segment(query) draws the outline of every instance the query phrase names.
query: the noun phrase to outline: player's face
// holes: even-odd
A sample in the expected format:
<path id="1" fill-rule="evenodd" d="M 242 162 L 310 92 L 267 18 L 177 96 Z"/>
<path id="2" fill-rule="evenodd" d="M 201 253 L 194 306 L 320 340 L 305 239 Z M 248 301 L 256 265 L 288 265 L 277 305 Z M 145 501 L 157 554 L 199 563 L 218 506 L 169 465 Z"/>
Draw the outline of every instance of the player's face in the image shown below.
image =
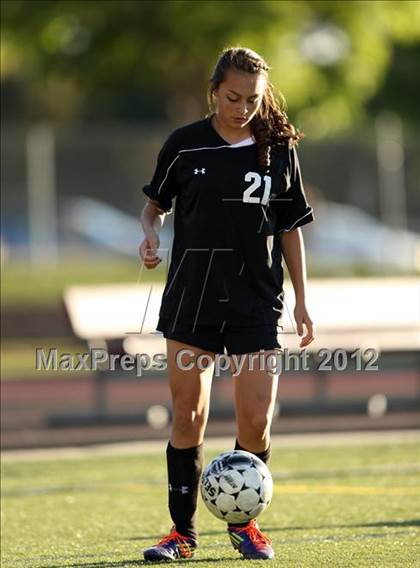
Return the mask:
<path id="1" fill-rule="evenodd" d="M 218 120 L 223 123 L 226 127 L 237 129 L 243 128 L 250 122 L 257 112 L 261 104 L 266 84 L 266 76 L 262 73 L 253 74 L 239 71 L 229 70 L 226 74 L 225 79 L 214 92 L 214 99 L 216 103 L 216 111 Z"/>

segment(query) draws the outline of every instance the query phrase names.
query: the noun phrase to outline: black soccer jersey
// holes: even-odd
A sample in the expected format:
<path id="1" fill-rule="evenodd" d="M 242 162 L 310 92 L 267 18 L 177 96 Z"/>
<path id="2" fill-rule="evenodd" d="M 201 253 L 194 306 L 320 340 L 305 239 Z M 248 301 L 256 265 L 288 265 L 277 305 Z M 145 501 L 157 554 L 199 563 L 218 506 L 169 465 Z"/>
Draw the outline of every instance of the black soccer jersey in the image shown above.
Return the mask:
<path id="1" fill-rule="evenodd" d="M 171 214 L 175 198 L 174 236 L 168 277 L 162 299 L 160 317 L 187 323 L 219 326 L 227 324 L 246 326 L 277 323 L 282 314 L 284 291 L 280 232 L 291 230 L 314 220 L 313 209 L 308 203 L 304 191 L 296 148 L 290 148 L 286 145 L 272 150 L 269 173 L 262 170 L 258 163 L 256 145 L 253 138 L 232 145 L 225 141 L 213 127 L 210 116 L 179 128 L 172 132 L 161 149 L 152 181 L 142 189 L 146 195 L 160 204 L 161 208 Z"/>

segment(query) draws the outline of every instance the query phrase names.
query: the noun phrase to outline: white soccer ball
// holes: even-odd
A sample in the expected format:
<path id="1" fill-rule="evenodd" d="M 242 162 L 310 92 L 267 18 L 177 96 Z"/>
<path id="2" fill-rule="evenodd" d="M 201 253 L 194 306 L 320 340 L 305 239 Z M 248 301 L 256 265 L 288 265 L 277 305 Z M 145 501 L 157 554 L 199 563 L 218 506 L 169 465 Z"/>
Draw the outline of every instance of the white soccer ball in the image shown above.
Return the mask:
<path id="1" fill-rule="evenodd" d="M 219 455 L 208 464 L 203 473 L 200 486 L 202 498 L 207 507 L 216 517 L 229 523 L 242 523 L 256 518 L 266 509 L 272 499 L 273 485 L 271 473 L 263 461 L 253 454 L 245 451 L 233 450 Z"/>

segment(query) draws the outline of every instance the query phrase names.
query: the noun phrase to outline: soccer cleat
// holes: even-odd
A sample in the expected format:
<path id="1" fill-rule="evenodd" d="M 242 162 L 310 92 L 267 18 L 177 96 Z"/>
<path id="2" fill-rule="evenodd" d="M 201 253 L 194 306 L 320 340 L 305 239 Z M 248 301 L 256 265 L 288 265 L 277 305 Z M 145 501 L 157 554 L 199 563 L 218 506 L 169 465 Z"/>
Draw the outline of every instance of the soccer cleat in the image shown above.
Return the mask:
<path id="1" fill-rule="evenodd" d="M 183 559 L 189 559 L 193 557 L 195 550 L 198 546 L 198 543 L 192 538 L 181 535 L 176 530 L 175 526 L 173 526 L 169 535 L 160 540 L 156 545 L 146 549 L 142 552 L 146 561 L 159 561 Z"/>
<path id="2" fill-rule="evenodd" d="M 231 542 L 234 548 L 239 551 L 242 556 L 246 559 L 263 559 L 265 560 L 274 558 L 274 551 L 271 545 L 272 541 L 260 531 L 256 520 L 251 520 L 246 526 L 240 527 L 236 527 L 232 526 L 228 527 L 228 531 Z"/>

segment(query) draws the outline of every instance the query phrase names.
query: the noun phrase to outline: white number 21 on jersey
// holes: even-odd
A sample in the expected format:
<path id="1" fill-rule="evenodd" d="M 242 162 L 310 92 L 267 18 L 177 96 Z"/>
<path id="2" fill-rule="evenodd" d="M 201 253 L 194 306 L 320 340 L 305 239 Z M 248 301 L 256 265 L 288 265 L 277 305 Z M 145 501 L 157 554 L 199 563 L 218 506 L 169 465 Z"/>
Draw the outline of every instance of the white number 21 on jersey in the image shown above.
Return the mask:
<path id="1" fill-rule="evenodd" d="M 271 177 L 267 175 L 264 176 L 264 193 L 262 198 L 256 197 L 257 196 L 252 197 L 252 193 L 262 186 L 262 180 L 260 175 L 256 172 L 248 172 L 245 176 L 245 181 L 250 182 L 254 182 L 244 191 L 243 198 L 243 203 L 256 203 L 266 205 L 269 199 L 271 187 Z"/>

